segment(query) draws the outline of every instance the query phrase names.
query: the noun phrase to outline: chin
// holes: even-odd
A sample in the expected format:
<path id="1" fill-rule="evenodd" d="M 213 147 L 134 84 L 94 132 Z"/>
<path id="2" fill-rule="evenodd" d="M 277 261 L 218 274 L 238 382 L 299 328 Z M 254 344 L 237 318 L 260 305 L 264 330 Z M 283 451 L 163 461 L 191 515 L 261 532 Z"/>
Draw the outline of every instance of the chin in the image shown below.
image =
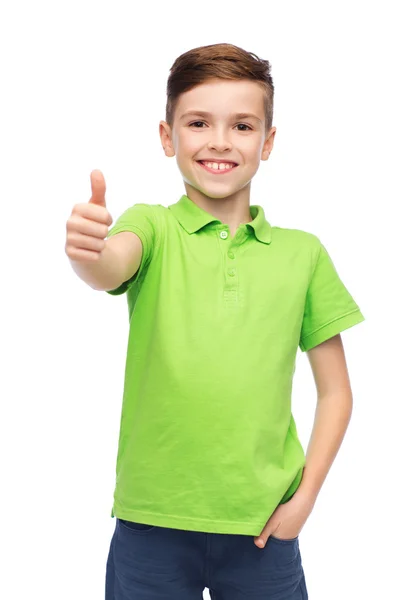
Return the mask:
<path id="1" fill-rule="evenodd" d="M 198 192 L 209 198 L 216 199 L 223 199 L 232 196 L 239 191 L 236 189 L 224 190 L 216 189 L 209 189 L 203 188 L 186 180 L 184 180 L 186 183 Z"/>

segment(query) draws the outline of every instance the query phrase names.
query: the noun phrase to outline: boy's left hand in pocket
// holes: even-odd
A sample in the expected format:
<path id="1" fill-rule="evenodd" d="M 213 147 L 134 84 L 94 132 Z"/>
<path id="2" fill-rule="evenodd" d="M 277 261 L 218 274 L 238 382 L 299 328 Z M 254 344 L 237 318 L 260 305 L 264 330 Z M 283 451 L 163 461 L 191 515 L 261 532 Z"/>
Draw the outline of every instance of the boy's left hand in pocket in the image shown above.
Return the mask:
<path id="1" fill-rule="evenodd" d="M 289 501 L 279 505 L 269 519 L 260 535 L 254 538 L 255 545 L 262 549 L 266 544 L 269 536 L 276 537 L 284 540 L 294 538 L 298 536 L 312 511 L 314 504 L 314 500 L 304 494 L 296 492 Z"/>

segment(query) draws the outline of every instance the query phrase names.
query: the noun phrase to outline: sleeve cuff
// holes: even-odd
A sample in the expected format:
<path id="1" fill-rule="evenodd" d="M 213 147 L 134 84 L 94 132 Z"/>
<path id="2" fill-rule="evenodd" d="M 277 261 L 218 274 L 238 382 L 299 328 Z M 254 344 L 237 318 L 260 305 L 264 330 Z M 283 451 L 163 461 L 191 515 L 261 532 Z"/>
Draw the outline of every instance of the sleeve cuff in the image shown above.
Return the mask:
<path id="1" fill-rule="evenodd" d="M 304 352 L 309 350 L 330 338 L 355 325 L 365 320 L 365 318 L 359 309 L 355 310 L 355 311 L 337 319 L 321 327 L 317 330 L 304 337 L 300 342 L 300 349 Z"/>
<path id="2" fill-rule="evenodd" d="M 115 225 L 107 237 L 107 239 L 113 235 L 122 232 L 128 231 L 136 234 L 141 240 L 143 249 L 141 263 L 139 269 L 130 280 L 125 281 L 116 288 L 112 290 L 106 290 L 106 293 L 113 295 L 120 295 L 126 292 L 129 283 L 134 280 L 138 278 L 139 274 L 142 272 L 145 260 L 144 254 L 147 250 L 148 246 L 148 240 L 144 231 L 140 228 L 132 224 L 125 225 L 121 224 L 119 226 Z"/>

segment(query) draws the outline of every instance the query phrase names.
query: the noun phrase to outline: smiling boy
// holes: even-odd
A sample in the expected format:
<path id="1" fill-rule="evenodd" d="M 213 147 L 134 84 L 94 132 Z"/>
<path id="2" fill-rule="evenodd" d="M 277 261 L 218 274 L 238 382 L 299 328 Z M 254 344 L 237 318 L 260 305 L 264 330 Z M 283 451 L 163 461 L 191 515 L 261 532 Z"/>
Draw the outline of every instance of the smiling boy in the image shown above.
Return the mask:
<path id="1" fill-rule="evenodd" d="M 172 127 L 162 120 L 160 124 L 161 141 L 168 157 L 175 157 L 184 182 L 187 197 L 203 209 L 228 224 L 232 238 L 239 225 L 253 221 L 249 210 L 251 181 L 259 168 L 260 160 L 267 160 L 272 150 L 276 129 L 265 124 L 265 92 L 257 81 L 208 79 L 202 84 L 182 93 L 177 102 Z M 219 164 L 217 168 L 210 168 L 209 162 Z M 231 164 L 233 168 L 225 168 L 226 164 Z"/>
<path id="2" fill-rule="evenodd" d="M 101 254 L 87 265 L 73 259 L 73 267 L 93 288 L 115 295 L 127 293 L 130 324 L 112 516 L 117 517 L 107 564 L 106 600 L 120 600 L 161 598 L 197 600 L 206 586 L 213 600 L 286 600 L 308 598 L 299 545 L 299 534 L 306 521 L 347 429 L 352 407 L 352 396 L 340 332 L 364 320 L 360 309 L 342 282 L 322 242 L 312 233 L 270 225 L 260 204 L 250 204 L 251 181 L 272 150 L 276 129 L 272 126 L 273 86 L 269 63 L 231 44 L 219 44 L 192 49 L 175 60 L 168 81 L 166 119 L 159 124 L 160 138 L 166 157 L 175 157 L 187 192 L 174 204 L 137 203 L 121 214 L 101 246 L 96 240 L 108 234 L 105 226 L 89 246 L 84 236 L 82 248 Z M 308 355 L 317 388 L 317 412 L 307 454 L 302 450 L 291 408 L 291 390 L 298 347 Z M 109 224 L 102 173 L 93 171 L 89 219 Z"/>

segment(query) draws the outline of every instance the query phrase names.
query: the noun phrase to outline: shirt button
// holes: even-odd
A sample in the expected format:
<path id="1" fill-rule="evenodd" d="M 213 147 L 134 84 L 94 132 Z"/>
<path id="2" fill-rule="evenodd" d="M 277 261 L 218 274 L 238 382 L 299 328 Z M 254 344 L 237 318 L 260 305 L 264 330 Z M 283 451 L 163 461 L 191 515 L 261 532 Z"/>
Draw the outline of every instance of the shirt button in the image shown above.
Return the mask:
<path id="1" fill-rule="evenodd" d="M 230 251 L 229 250 L 228 255 L 232 260 L 235 256 L 233 252 Z"/>
<path id="2" fill-rule="evenodd" d="M 228 236 L 228 232 L 224 230 L 220 232 L 220 236 L 222 239 L 226 239 Z"/>
<path id="3" fill-rule="evenodd" d="M 228 273 L 229 273 L 230 276 L 235 276 L 235 269 L 229 269 Z"/>

